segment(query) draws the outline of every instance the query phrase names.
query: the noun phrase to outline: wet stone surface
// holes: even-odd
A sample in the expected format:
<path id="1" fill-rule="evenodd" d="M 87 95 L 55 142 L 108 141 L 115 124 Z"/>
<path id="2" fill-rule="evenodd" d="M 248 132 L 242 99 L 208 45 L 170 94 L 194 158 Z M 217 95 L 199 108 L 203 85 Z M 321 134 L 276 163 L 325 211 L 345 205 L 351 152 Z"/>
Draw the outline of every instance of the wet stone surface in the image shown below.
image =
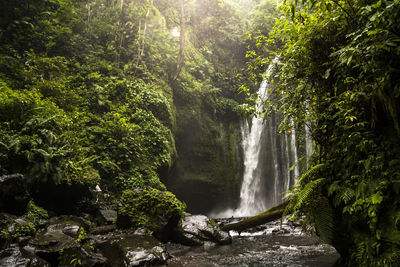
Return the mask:
<path id="1" fill-rule="evenodd" d="M 112 266 L 148 266 L 159 265 L 165 263 L 169 256 L 165 249 L 165 246 L 153 237 L 148 235 L 126 234 L 103 236 L 92 236 L 90 237 L 96 250 L 108 259 L 109 264 Z"/>
<path id="2" fill-rule="evenodd" d="M 20 249 L 15 243 L 8 248 L 2 251 L 0 251 L 0 267 L 12 267 L 10 266 L 23 267 L 27 266 L 36 267 L 45 267 L 50 266 L 49 264 L 42 259 L 32 254 Z"/>
<path id="3" fill-rule="evenodd" d="M 204 245 L 207 241 L 221 245 L 230 244 L 231 242 L 231 237 L 227 232 L 221 231 L 217 225 L 212 225 L 209 218 L 203 215 L 189 215 L 191 216 L 186 216 L 182 222 L 182 231 L 177 233 L 176 234 L 175 242 L 182 244 L 190 246 L 199 246 Z"/>
<path id="4" fill-rule="evenodd" d="M 334 248 L 321 242 L 318 237 L 302 233 L 300 227 L 287 224 L 283 224 L 281 229 L 279 220 L 259 227 L 249 232 L 243 232 L 239 237 L 238 233 L 231 232 L 233 239 L 231 245 L 218 246 L 213 244 L 207 243 L 200 247 L 187 247 L 175 244 L 167 244 L 167 250 L 173 258 L 168 261 L 168 266 L 229 266 L 270 266 L 278 267 L 289 266 L 293 267 L 300 266 L 326 267 L 333 266 L 338 259 L 339 255 Z"/>

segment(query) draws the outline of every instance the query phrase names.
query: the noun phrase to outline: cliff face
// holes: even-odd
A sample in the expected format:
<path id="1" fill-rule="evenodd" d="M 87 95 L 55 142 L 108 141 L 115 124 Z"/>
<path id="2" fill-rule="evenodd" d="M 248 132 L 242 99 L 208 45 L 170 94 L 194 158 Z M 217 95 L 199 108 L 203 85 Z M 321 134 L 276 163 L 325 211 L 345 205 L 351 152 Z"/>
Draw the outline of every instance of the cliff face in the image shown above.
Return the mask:
<path id="1" fill-rule="evenodd" d="M 181 200 L 186 202 L 188 211 L 192 213 L 208 213 L 217 207 L 231 207 L 236 205 L 238 200 L 243 166 L 241 141 L 242 137 L 240 124 L 241 120 L 238 104 L 233 100 L 225 98 L 213 98 L 207 95 L 193 93 L 184 95 L 179 93 L 174 95 L 176 110 L 176 124 L 175 139 L 178 157 L 167 178 L 163 180 L 168 189 L 174 193 Z"/>

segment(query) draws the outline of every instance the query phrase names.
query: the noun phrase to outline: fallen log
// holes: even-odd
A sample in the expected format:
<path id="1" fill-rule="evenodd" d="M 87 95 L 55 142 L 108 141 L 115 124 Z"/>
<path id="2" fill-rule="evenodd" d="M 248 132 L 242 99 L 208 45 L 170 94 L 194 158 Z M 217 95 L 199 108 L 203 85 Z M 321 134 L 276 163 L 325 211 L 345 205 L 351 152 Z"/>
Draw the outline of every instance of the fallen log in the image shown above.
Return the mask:
<path id="1" fill-rule="evenodd" d="M 266 211 L 261 213 L 257 215 L 246 219 L 242 221 L 225 225 L 221 228 L 221 230 L 226 231 L 234 230 L 239 232 L 239 233 L 244 230 L 250 228 L 273 221 L 277 219 L 281 218 L 288 203 L 286 202 L 285 202 L 277 206 L 271 208 Z"/>

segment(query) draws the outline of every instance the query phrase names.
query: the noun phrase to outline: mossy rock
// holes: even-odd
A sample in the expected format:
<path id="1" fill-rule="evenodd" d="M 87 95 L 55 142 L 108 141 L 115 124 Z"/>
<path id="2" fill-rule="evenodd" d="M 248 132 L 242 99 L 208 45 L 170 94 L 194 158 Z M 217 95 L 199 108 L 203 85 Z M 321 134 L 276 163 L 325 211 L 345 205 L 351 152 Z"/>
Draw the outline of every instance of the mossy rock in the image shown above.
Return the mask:
<path id="1" fill-rule="evenodd" d="M 117 226 L 121 228 L 134 228 L 145 227 L 151 231 L 153 231 L 153 235 L 163 242 L 169 240 L 173 230 L 178 224 L 183 216 L 186 207 L 184 203 L 180 202 L 171 192 L 166 191 L 162 191 L 152 188 L 141 189 L 137 188 L 132 190 L 125 190 L 122 195 L 121 199 L 122 205 L 118 211 L 117 222 Z"/>
<path id="2" fill-rule="evenodd" d="M 48 222 L 48 216 L 47 211 L 36 205 L 31 201 L 27 204 L 27 209 L 25 213 L 19 217 L 10 214 L 4 213 L 0 213 L 0 248 L 4 247 L 9 243 L 18 241 L 19 238 L 22 238 L 32 236 L 42 227 Z"/>

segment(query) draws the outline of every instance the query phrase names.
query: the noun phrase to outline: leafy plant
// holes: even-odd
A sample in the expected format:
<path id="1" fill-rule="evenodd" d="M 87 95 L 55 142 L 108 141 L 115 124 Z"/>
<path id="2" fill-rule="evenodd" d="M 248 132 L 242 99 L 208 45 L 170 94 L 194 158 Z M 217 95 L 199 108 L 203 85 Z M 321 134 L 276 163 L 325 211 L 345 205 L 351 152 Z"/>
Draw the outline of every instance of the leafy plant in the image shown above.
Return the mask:
<path id="1" fill-rule="evenodd" d="M 323 0 L 319 1 L 284 1 L 279 8 L 286 15 L 279 18 L 268 38 L 256 38 L 256 44 L 270 51 L 255 50 L 248 54 L 256 66 L 250 66 L 257 77 L 257 66 L 270 61 L 268 51 L 279 56 L 279 72 L 276 87 L 277 98 L 266 110 L 279 110 L 283 115 L 282 131 L 290 130 L 294 121 L 296 129 L 302 129 L 305 124 L 310 128 L 315 147 L 311 168 L 299 180 L 298 184 L 289 194 L 289 212 L 304 212 L 324 240 L 334 245 L 341 254 L 346 265 L 395 266 L 399 264 L 397 253 L 399 246 L 398 237 L 388 238 L 388 232 L 394 234 L 397 228 L 393 224 L 385 225 L 388 219 L 398 213 L 398 192 L 399 168 L 397 162 L 400 156 L 398 130 L 399 95 L 397 91 L 399 80 L 398 62 L 400 54 L 398 32 L 399 1 L 337 1 Z"/>

